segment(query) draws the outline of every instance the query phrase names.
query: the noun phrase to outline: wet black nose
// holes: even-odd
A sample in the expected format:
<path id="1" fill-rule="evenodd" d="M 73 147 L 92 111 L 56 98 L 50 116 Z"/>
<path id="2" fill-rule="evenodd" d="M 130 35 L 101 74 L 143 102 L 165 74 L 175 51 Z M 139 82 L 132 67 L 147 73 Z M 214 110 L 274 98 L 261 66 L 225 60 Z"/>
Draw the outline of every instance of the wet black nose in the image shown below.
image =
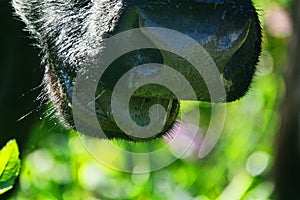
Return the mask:
<path id="1" fill-rule="evenodd" d="M 176 1 L 142 1 L 138 2 L 128 1 L 124 2 L 125 7 L 120 18 L 120 22 L 117 27 L 116 32 L 120 32 L 134 28 L 156 27 L 174 30 L 184 34 L 199 43 L 208 53 L 215 63 L 220 73 L 219 78 L 224 84 L 226 92 L 226 98 L 222 97 L 218 99 L 227 99 L 224 101 L 233 101 L 242 97 L 247 91 L 253 78 L 255 68 L 261 49 L 261 30 L 256 11 L 250 1 L 238 1 L 210 0 L 186 1 L 178 0 Z M 182 55 L 175 55 L 167 51 L 148 50 L 148 54 L 141 54 L 136 52 L 137 57 L 141 60 L 143 59 L 153 63 L 157 62 L 165 64 L 174 68 L 185 76 L 193 87 L 199 100 L 204 101 L 211 101 L 208 89 L 203 78 L 193 67 L 190 63 L 180 57 Z M 151 97 L 170 98 L 170 93 L 163 89 L 154 88 L 150 95 L 149 88 L 138 90 L 137 95 L 144 97 Z M 152 40 L 166 40 L 162 36 L 156 35 L 148 31 L 144 31 L 145 36 Z M 129 65 L 135 66 L 139 62 L 133 61 Z M 176 43 L 174 43 L 174 48 L 176 48 Z"/>

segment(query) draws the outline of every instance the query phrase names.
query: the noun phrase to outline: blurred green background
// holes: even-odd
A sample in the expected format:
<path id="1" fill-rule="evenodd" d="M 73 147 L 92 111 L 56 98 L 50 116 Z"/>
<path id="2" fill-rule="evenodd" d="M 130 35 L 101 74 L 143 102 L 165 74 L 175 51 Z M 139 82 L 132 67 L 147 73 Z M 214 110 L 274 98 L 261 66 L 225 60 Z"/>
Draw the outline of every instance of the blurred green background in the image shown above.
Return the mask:
<path id="1" fill-rule="evenodd" d="M 289 14 L 290 0 L 253 0 L 258 11 L 263 28 L 263 50 L 255 79 L 249 92 L 243 99 L 227 105 L 226 118 L 224 129 L 217 144 L 207 157 L 201 159 L 197 158 L 196 148 L 169 166 L 154 172 L 139 174 L 132 174 L 113 170 L 101 164 L 91 155 L 84 148 L 77 133 L 67 130 L 59 125 L 59 123 L 47 110 L 46 106 L 40 108 L 42 100 L 32 103 L 29 97 L 33 96 L 37 97 L 41 89 L 31 90 L 38 85 L 40 80 L 24 80 L 24 76 L 19 78 L 32 84 L 26 88 L 19 88 L 19 84 L 11 87 L 18 92 L 20 100 L 10 100 L 13 96 L 0 96 L 2 111 L 5 106 L 10 106 L 12 101 L 16 104 L 11 112 L 1 114 L 0 134 L 7 134 L 3 138 L 11 138 L 10 132 L 16 135 L 17 142 L 21 144 L 22 171 L 14 189 L 5 198 L 23 200 L 21 199 L 53 200 L 57 199 L 72 200 L 121 199 L 156 200 L 210 200 L 214 199 L 225 200 L 242 199 L 246 200 L 267 199 L 276 199 L 272 167 L 275 159 L 276 136 L 280 126 L 280 117 L 279 108 L 285 93 L 285 86 L 283 75 L 287 62 L 287 47 L 292 30 Z M 195 106 L 199 106 L 201 113 L 201 127 L 204 131 L 209 124 L 210 112 L 210 106 L 206 104 L 184 103 L 191 109 Z M 155 141 L 149 144 L 127 144 L 116 140 L 114 144 L 125 149 L 133 148 L 138 151 L 163 145 L 161 141 Z M 27 35 L 22 35 L 22 23 L 16 22 L 10 23 L 17 23 L 17 38 L 22 40 L 18 46 L 32 44 Z M 28 73 L 42 74 L 38 62 L 25 58 L 27 64 L 21 63 L 19 65 L 31 65 L 38 66 Z M 12 11 L 7 1 L 1 1 L 1 10 Z M 130 161 L 120 155 L 119 160 L 119 165 L 131 165 Z M 114 151 L 105 145 L 107 156 Z M 7 45 L 1 54 L 15 47 Z M 34 106 L 21 110 L 30 103 Z M 23 139 L 22 134 L 25 138 L 28 131 L 29 139 Z M 2 76 L 5 67 L 1 66 Z M 10 14 L 9 20 L 14 20 Z M 38 54 L 36 50 L 31 54 Z M 13 114 L 12 120 L 8 117 Z M 15 129 L 9 128 L 16 125 Z M 18 120 L 24 115 L 24 119 Z M 1 144 L 8 142 L 3 140 Z"/>

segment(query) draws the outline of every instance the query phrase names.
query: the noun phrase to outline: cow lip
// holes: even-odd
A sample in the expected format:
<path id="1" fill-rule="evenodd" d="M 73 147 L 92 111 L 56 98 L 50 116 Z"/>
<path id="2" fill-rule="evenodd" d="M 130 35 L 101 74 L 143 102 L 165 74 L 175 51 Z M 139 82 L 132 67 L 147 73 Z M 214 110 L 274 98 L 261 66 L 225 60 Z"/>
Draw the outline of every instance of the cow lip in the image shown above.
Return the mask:
<path id="1" fill-rule="evenodd" d="M 81 112 L 85 113 L 88 120 L 91 116 L 96 114 L 98 121 L 102 129 L 106 135 L 100 135 L 98 134 L 92 135 L 93 137 L 104 138 L 119 138 L 134 141 L 144 141 L 151 140 L 154 138 L 161 137 L 167 130 L 171 128 L 176 119 L 177 115 L 179 111 L 179 104 L 178 100 L 168 99 L 153 98 L 141 97 L 135 96 L 131 98 L 131 105 L 141 105 L 141 102 L 146 102 L 148 103 L 143 103 L 143 107 L 136 107 L 132 106 L 130 111 L 132 115 L 133 121 L 137 122 L 138 126 L 144 126 L 148 124 L 147 119 L 148 112 L 151 105 L 157 104 L 161 104 L 165 107 L 166 113 L 164 127 L 155 135 L 147 138 L 141 137 L 141 138 L 124 133 L 116 124 L 113 117 L 110 105 L 110 100 L 112 91 L 108 88 L 104 88 L 99 85 L 96 92 L 94 102 L 95 107 L 93 109 L 90 105 L 85 105 L 81 99 L 85 94 L 84 93 L 73 93 L 73 87 L 75 79 L 74 74 L 67 71 L 67 67 L 55 66 L 60 69 L 55 71 L 55 68 L 51 68 L 52 72 L 57 74 L 61 86 L 64 92 L 60 95 L 61 97 L 65 96 L 66 103 L 62 103 L 65 105 L 69 105 L 70 109 L 69 114 L 72 115 L 72 107 L 76 106 L 76 108 L 81 110 Z M 72 127 L 76 129 L 73 119 L 67 116 L 68 117 L 67 122 Z M 83 122 L 88 124 L 90 122 L 83 118 Z M 90 124 L 91 129 L 96 128 L 94 124 Z M 142 116 L 140 121 L 138 121 L 139 116 Z M 116 64 L 115 67 L 119 67 Z"/>
<path id="2" fill-rule="evenodd" d="M 124 139 L 132 141 L 146 141 L 161 137 L 165 132 L 171 128 L 175 121 L 177 117 L 179 110 L 179 103 L 177 100 L 167 99 L 160 99 L 141 97 L 133 97 L 130 105 L 137 103 L 140 107 L 142 101 L 144 102 L 143 105 L 145 108 L 138 109 L 137 107 L 131 106 L 131 114 L 132 120 L 136 122 L 139 126 L 145 126 L 150 122 L 141 121 L 137 122 L 140 115 L 147 115 L 148 109 L 152 105 L 157 103 L 165 105 L 168 104 L 166 109 L 166 113 L 164 127 L 162 127 L 161 131 L 156 134 L 152 136 L 146 137 L 137 137 L 126 133 L 117 126 L 112 114 L 110 106 L 110 102 L 104 103 L 102 102 L 110 99 L 110 92 L 105 91 L 107 92 L 102 94 L 101 98 L 95 98 L 95 109 L 91 108 L 90 105 L 84 105 L 80 99 L 80 95 L 76 95 L 72 96 L 72 106 L 75 106 L 85 113 L 86 113 L 86 118 L 81 120 L 84 123 L 89 124 L 89 117 L 96 114 L 99 123 L 105 135 L 101 135 L 100 132 L 95 131 L 95 135 L 90 135 L 98 138 L 108 138 L 110 139 L 115 138 Z M 99 127 L 91 127 L 96 125 L 94 124 L 90 124 L 91 129 L 99 130 Z"/>
<path id="3" fill-rule="evenodd" d="M 55 75 L 59 81 L 59 84 L 62 89 L 59 95 L 65 102 L 61 105 L 69 105 L 63 108 L 63 110 L 68 110 L 68 117 L 66 114 L 60 113 L 69 125 L 75 129 L 76 129 L 72 116 L 72 107 L 77 106 L 84 114 L 85 112 L 88 119 L 92 115 L 96 115 L 103 131 L 108 133 L 104 136 L 92 135 L 94 137 L 118 138 L 135 141 L 147 141 L 157 137 L 161 137 L 165 132 L 171 128 L 177 117 L 179 110 L 179 102 L 175 99 L 163 99 L 151 97 L 151 98 L 135 96 L 131 97 L 131 103 L 132 105 L 147 101 L 147 105 L 144 103 L 144 107 L 139 110 L 139 107 L 132 107 L 131 113 L 134 121 L 138 121 L 139 116 L 146 115 L 146 119 L 151 105 L 158 104 L 163 104 L 166 110 L 165 123 L 160 132 L 153 136 L 146 138 L 140 138 L 124 133 L 115 123 L 111 110 L 110 103 L 111 94 L 113 88 L 98 86 L 95 96 L 95 107 L 93 108 L 88 105 L 84 105 L 83 101 L 80 99 L 84 93 L 78 94 L 80 93 L 74 94 L 73 89 L 76 77 L 76 72 L 68 70 L 69 68 L 54 63 L 47 72 L 53 76 Z M 151 59 L 158 61 L 163 62 L 157 52 L 152 52 Z M 141 62 L 148 62 L 149 56 L 144 60 L 129 60 L 135 63 L 129 66 L 137 65 Z M 143 126 L 147 125 L 149 121 L 142 119 L 138 125 Z M 111 68 L 119 68 L 118 63 L 113 63 Z M 84 123 L 90 123 L 84 119 L 83 119 Z M 142 52 L 137 52 L 137 54 L 142 54 Z M 129 58 L 125 56 L 125 61 Z M 91 124 L 92 129 L 95 125 Z M 102 77 L 106 77 L 104 73 Z"/>

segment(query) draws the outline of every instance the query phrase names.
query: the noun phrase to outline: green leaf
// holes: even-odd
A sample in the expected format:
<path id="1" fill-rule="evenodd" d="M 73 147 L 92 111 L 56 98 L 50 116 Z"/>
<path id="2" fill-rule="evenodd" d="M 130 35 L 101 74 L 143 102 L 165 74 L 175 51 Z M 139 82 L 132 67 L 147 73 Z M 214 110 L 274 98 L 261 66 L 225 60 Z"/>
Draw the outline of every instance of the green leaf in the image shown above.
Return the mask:
<path id="1" fill-rule="evenodd" d="M 11 189 L 13 187 L 15 180 L 19 174 L 21 163 L 19 157 L 19 153 L 18 146 L 15 140 L 10 140 L 6 145 L 0 152 L 0 194 L 2 194 L 7 191 Z"/>

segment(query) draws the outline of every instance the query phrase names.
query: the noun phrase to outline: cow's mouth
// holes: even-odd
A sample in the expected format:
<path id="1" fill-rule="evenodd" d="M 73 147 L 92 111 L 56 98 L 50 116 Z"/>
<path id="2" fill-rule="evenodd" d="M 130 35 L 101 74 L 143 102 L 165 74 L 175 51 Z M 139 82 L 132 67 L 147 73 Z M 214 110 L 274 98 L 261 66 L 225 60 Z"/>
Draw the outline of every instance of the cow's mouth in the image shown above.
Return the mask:
<path id="1" fill-rule="evenodd" d="M 202 1 L 178 1 L 179 3 L 170 5 L 162 3 L 159 8 L 155 5 L 140 4 L 126 5 L 114 31 L 108 34 L 108 36 L 127 30 L 142 27 L 160 27 L 175 30 L 187 35 L 195 40 L 206 49 L 216 64 L 220 73 L 220 78 L 224 83 L 226 93 L 226 97 L 219 97 L 224 101 L 231 101 L 241 98 L 246 92 L 251 82 L 260 51 L 261 36 L 260 29 L 256 13 L 253 7 L 245 9 L 245 4 L 242 6 L 235 4 L 227 4 L 221 3 L 215 4 Z M 205 101 L 211 101 L 210 96 L 203 79 L 188 62 L 184 60 L 178 55 L 155 49 L 141 49 L 125 54 L 112 63 L 108 70 L 103 75 L 95 95 L 95 108 L 98 120 L 108 139 L 109 138 L 119 138 L 136 141 L 153 139 L 161 136 L 171 128 L 175 121 L 179 111 L 179 102 L 171 92 L 165 88 L 155 85 L 149 85 L 141 88 L 135 92 L 130 101 L 130 112 L 132 120 L 139 126 L 146 126 L 149 122 L 149 108 L 155 104 L 160 104 L 165 108 L 166 112 L 164 125 L 157 134 L 147 137 L 134 137 L 122 131 L 117 125 L 113 117 L 111 109 L 111 94 L 116 83 L 124 73 L 136 66 L 148 63 L 158 63 L 165 64 L 174 68 L 187 78 L 195 90 L 198 100 Z M 71 104 L 80 102 L 72 102 L 72 94 L 73 82 L 76 75 L 76 70 L 60 66 L 59 62 L 52 60 L 46 75 L 52 84 L 60 87 L 61 92 L 53 92 L 66 102 L 58 102 L 60 113 L 69 125 L 74 126 L 72 116 Z M 151 32 L 143 32 L 151 40 Z"/>

